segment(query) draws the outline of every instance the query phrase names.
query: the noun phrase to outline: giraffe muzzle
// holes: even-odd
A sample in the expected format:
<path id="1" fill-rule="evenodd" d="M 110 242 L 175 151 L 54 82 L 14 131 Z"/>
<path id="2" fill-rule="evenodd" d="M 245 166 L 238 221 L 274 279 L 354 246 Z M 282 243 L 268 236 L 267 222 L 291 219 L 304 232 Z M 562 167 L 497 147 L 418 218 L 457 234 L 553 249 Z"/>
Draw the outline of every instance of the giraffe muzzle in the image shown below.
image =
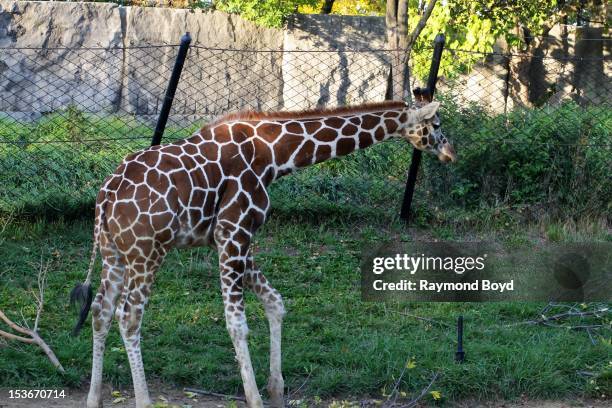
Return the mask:
<path id="1" fill-rule="evenodd" d="M 439 160 L 445 163 L 452 163 L 456 162 L 457 159 L 456 154 L 454 148 L 449 144 L 445 144 L 441 149 L 438 155 Z"/>

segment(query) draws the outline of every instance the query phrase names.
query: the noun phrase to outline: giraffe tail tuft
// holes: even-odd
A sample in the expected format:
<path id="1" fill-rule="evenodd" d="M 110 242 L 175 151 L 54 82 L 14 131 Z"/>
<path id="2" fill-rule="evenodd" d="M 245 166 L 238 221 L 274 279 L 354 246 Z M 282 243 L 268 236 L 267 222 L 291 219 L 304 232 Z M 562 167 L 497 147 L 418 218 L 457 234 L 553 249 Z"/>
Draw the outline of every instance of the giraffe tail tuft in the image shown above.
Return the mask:
<path id="1" fill-rule="evenodd" d="M 72 334 L 73 336 L 77 336 L 82 328 L 87 318 L 91 305 L 93 298 L 93 292 L 90 284 L 86 282 L 82 284 L 78 283 L 71 292 L 70 297 L 70 304 L 79 307 L 79 317 L 77 323 L 73 329 Z"/>
<path id="2" fill-rule="evenodd" d="M 96 215 L 94 232 L 93 237 L 93 243 L 87 275 L 85 281 L 76 285 L 70 293 L 70 305 L 78 307 L 78 320 L 72 331 L 72 336 L 77 336 L 82 328 L 86 320 L 90 310 L 93 298 L 93 293 L 91 285 L 92 274 L 99 245 L 99 236 L 104 225 L 104 218 L 105 196 L 99 195 L 97 200 L 99 204 L 96 207 Z"/>

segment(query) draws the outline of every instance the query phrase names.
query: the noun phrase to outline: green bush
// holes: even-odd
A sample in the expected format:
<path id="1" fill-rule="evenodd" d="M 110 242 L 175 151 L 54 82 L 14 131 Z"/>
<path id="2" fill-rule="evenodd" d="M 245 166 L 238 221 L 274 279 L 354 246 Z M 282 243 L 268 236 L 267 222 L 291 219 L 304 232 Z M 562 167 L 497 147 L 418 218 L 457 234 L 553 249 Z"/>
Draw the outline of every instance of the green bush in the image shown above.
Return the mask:
<path id="1" fill-rule="evenodd" d="M 436 200 L 463 207 L 536 206 L 551 216 L 602 216 L 609 216 L 612 208 L 612 180 L 610 176 L 612 168 L 612 110 L 604 107 L 582 107 L 570 101 L 559 106 L 536 109 L 518 109 L 506 115 L 491 115 L 477 105 L 461 108 L 449 100 L 444 100 L 443 127 L 457 148 L 459 161 L 451 166 L 443 166 L 428 158 L 424 169 L 428 187 Z"/>
<path id="2" fill-rule="evenodd" d="M 8 119 L 0 119 L 0 212 L 27 215 L 73 215 L 93 207 L 95 196 L 104 178 L 111 173 L 127 154 L 147 146 L 153 131 L 151 127 L 132 118 L 111 116 L 99 117 L 87 115 L 71 107 L 64 111 L 46 116 L 33 123 L 23 123 Z M 167 129 L 168 134 L 173 134 L 173 129 Z"/>

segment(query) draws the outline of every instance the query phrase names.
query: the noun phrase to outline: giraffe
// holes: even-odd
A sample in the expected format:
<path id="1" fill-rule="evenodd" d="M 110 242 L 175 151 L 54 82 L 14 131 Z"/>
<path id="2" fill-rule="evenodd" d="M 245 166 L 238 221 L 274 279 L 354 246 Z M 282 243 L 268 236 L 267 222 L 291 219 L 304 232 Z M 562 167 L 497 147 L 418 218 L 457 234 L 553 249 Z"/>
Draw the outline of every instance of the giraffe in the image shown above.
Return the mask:
<path id="1" fill-rule="evenodd" d="M 361 149 L 394 137 L 404 137 L 417 148 L 437 155 L 444 162 L 456 160 L 454 150 L 441 131 L 437 110 L 440 103 L 434 102 L 414 108 L 403 102 L 394 101 L 335 109 L 292 112 L 243 112 L 226 115 L 210 123 L 188 138 L 167 145 L 151 147 L 129 155 L 105 181 L 97 196 L 95 209 L 94 242 L 86 280 L 72 291 L 71 300 L 80 304 L 80 315 L 73 334 L 78 334 L 91 308 L 93 336 L 93 361 L 87 407 L 101 407 L 102 368 L 105 341 L 114 315 L 117 320 L 130 365 L 137 408 L 151 406 L 141 354 L 141 323 L 155 275 L 170 249 L 208 245 L 218 250 L 219 276 L 227 329 L 234 345 L 248 407 L 262 407 L 263 403 L 256 384 L 247 342 L 248 329 L 243 294 L 245 288 L 252 290 L 263 305 L 270 330 L 270 375 L 267 387 L 271 406 L 282 407 L 284 383 L 281 371 L 281 326 L 285 310 L 281 296 L 257 267 L 250 247 L 255 233 L 266 219 L 270 205 L 267 188 L 274 180 L 295 170 Z M 94 298 L 91 287 L 93 266 L 99 249 L 102 260 L 101 283 Z"/>

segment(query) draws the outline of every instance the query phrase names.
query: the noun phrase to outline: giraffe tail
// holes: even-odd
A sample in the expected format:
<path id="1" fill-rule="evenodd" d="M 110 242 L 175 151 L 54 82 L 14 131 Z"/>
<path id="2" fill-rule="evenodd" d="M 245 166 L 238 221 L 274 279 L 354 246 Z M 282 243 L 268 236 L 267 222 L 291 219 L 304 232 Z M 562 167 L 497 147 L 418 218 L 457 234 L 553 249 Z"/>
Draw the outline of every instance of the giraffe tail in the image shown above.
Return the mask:
<path id="1" fill-rule="evenodd" d="M 76 285 L 70 293 L 70 304 L 78 309 L 78 320 L 72 331 L 72 336 L 77 336 L 82 328 L 87 318 L 93 299 L 93 291 L 91 285 L 91 279 L 99 245 L 99 235 L 103 226 L 104 206 L 100 204 L 99 209 L 96 219 L 96 224 L 94 228 L 93 241 L 93 247 L 91 252 L 89 265 L 87 275 L 85 281 Z"/>

